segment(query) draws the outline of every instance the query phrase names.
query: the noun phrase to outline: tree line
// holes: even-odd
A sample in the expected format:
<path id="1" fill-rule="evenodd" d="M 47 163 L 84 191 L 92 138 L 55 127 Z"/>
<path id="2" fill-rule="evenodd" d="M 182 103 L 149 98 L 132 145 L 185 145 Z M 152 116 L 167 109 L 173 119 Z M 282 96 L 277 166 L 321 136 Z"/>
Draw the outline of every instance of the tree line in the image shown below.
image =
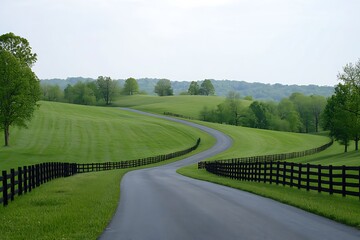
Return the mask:
<path id="1" fill-rule="evenodd" d="M 133 78 L 128 78 L 125 82 L 122 88 L 119 85 L 118 81 L 105 76 L 100 76 L 94 81 L 78 81 L 73 85 L 69 84 L 62 90 L 59 85 L 49 84 L 45 83 L 41 84 L 42 96 L 42 100 L 53 101 L 62 101 L 76 104 L 91 105 L 101 104 L 110 105 L 119 95 L 124 95 L 147 94 L 141 90 L 140 92 L 138 81 Z M 191 82 L 187 94 L 194 95 L 215 95 L 215 90 L 210 80 L 204 80 L 199 87 L 196 82 Z M 173 96 L 173 89 L 171 85 L 171 81 L 167 79 L 159 79 L 154 88 L 154 92 L 159 96 Z"/>
<path id="2" fill-rule="evenodd" d="M 216 108 L 212 109 L 205 107 L 200 111 L 200 117 L 202 120 L 239 126 L 243 126 L 255 128 L 275 130 L 294 132 L 301 132 L 306 133 L 319 131 L 320 121 L 320 115 L 326 104 L 326 97 L 316 95 L 306 96 L 300 93 L 294 93 L 288 98 L 283 98 L 280 102 L 252 101 L 252 97 L 241 98 L 239 93 L 232 91 L 228 93 L 228 94 L 224 102 L 218 105 Z"/>

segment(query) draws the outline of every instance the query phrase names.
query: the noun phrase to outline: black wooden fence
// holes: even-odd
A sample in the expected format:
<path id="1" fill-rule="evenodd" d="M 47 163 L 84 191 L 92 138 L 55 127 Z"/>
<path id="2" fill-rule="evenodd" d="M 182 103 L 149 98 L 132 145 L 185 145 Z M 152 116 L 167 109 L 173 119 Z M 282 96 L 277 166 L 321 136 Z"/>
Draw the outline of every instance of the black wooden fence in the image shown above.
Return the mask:
<path id="1" fill-rule="evenodd" d="M 43 184 L 56 178 L 72 176 L 73 175 L 79 173 L 117 169 L 129 168 L 141 166 L 159 162 L 184 155 L 196 149 L 199 145 L 201 140 L 199 138 L 193 147 L 180 151 L 168 154 L 140 159 L 117 162 L 94 163 L 84 164 L 57 162 L 50 162 L 37 164 L 35 165 L 19 167 L 16 169 L 11 169 L 10 172 L 2 171 L 0 178 L 0 201 L 4 206 L 8 205 L 9 201 L 13 201 L 16 195 L 20 196 Z"/>
<path id="2" fill-rule="evenodd" d="M 315 190 L 319 192 L 327 192 L 331 194 L 337 194 L 357 196 L 360 198 L 360 166 L 355 167 L 345 166 L 327 166 L 277 161 L 248 161 L 232 160 L 230 161 L 215 161 L 203 162 L 203 165 L 206 170 L 217 175 L 228 177 L 239 180 L 259 182 L 281 185 L 300 188 L 308 190 Z"/>
<path id="3" fill-rule="evenodd" d="M 275 161 L 279 160 L 283 161 L 289 159 L 302 157 L 310 155 L 321 152 L 329 147 L 333 144 L 333 140 L 330 141 L 330 142 L 319 147 L 303 151 L 287 153 L 280 154 L 276 154 L 257 156 L 245 157 L 228 159 L 222 160 L 216 160 L 219 162 L 225 163 L 235 161 L 243 162 L 264 161 Z M 205 162 L 199 162 L 198 164 L 198 168 L 200 169 L 205 168 Z"/>

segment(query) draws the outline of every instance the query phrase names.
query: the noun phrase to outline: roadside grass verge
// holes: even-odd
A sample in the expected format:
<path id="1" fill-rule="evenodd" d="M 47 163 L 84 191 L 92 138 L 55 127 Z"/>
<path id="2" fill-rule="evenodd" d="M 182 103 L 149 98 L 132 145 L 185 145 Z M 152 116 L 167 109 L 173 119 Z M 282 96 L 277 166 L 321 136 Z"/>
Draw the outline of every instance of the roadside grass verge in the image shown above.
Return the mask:
<path id="1" fill-rule="evenodd" d="M 28 239 L 80 239 L 97 239 L 109 223 L 117 207 L 120 196 L 120 183 L 122 178 L 127 172 L 150 167 L 154 167 L 173 162 L 192 155 L 209 148 L 214 141 L 209 140 L 209 143 L 200 144 L 198 149 L 184 156 L 153 164 L 135 168 L 104 171 L 79 174 L 69 177 L 56 179 L 20 197 L 16 197 L 15 201 L 11 203 L 6 207 L 0 206 L 0 225 L 1 239 L 7 240 Z"/>
<path id="2" fill-rule="evenodd" d="M 177 172 L 183 175 L 197 179 L 215 183 L 227 186 L 245 191 L 276 200 L 283 203 L 297 207 L 306 211 L 314 213 L 328 218 L 360 229 L 360 202 L 358 198 L 350 196 L 344 197 L 340 195 L 330 195 L 327 193 L 320 193 L 313 191 L 299 190 L 295 187 L 291 188 L 286 186 L 282 186 L 271 184 L 234 180 L 229 178 L 221 177 L 210 173 L 203 169 L 199 170 L 196 165 L 191 165 L 177 170 Z"/>

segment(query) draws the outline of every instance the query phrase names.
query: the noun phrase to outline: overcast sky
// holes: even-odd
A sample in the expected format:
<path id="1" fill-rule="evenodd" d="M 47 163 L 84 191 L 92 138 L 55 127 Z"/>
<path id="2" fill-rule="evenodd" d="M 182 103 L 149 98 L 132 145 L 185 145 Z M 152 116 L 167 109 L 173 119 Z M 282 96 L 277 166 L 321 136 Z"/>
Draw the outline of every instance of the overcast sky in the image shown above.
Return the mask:
<path id="1" fill-rule="evenodd" d="M 139 78 L 149 77 L 183 81 L 210 79 L 226 79 L 265 83 L 334 85 L 338 83 L 336 76 L 346 63 L 357 61 L 360 57 L 360 0 L 354 0 L 55 0 L 0 0 L 0 34 L 12 32 L 28 39 L 33 49 L 38 55 L 38 60 L 33 69 L 40 78 L 62 78 L 79 76 L 96 78 L 100 75 L 109 76 L 115 79 L 132 77 Z"/>

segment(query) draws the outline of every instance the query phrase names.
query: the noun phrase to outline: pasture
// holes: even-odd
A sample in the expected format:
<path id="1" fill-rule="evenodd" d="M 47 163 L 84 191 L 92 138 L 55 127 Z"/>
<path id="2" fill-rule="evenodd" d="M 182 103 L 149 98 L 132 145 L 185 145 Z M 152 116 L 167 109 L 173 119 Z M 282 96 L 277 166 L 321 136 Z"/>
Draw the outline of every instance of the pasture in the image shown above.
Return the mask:
<path id="1" fill-rule="evenodd" d="M 156 96 L 140 95 L 135 95 L 131 96 L 123 96 L 118 99 L 113 105 L 124 107 L 130 107 L 139 110 L 161 114 L 165 112 L 169 112 L 178 114 L 196 119 L 199 119 L 199 115 L 201 110 L 206 106 L 210 109 L 216 108 L 216 106 L 223 102 L 225 99 L 224 97 L 212 96 L 202 96 L 198 95 L 194 96 L 189 95 L 173 96 L 168 96 L 160 97 Z M 248 101 L 244 101 L 245 103 L 250 104 Z"/>
<path id="2" fill-rule="evenodd" d="M 111 162 L 141 158 L 174 152 L 185 149 L 193 145 L 199 137 L 208 137 L 202 132 L 180 124 L 135 114 L 115 108 L 85 106 L 50 102 L 40 102 L 40 108 L 35 112 L 34 117 L 27 129 L 11 128 L 10 148 L 0 147 L 0 169 L 4 169 L 43 162 L 74 162 L 81 163 L 104 162 Z M 0 136 L 2 140 L 3 132 Z"/>

